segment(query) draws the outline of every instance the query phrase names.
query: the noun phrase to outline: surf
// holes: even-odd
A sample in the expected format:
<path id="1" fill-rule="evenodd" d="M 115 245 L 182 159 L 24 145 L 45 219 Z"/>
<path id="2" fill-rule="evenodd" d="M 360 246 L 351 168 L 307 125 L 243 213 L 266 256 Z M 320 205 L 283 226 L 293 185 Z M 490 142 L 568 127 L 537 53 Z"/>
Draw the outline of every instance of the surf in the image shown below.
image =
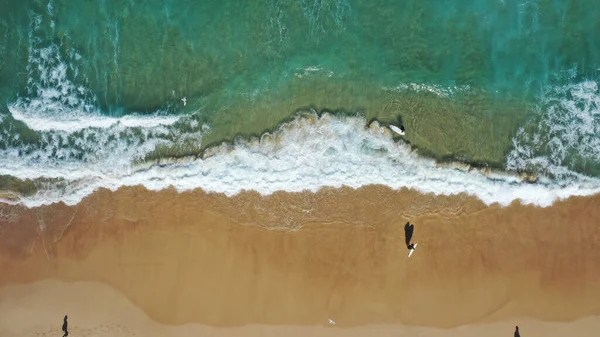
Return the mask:
<path id="1" fill-rule="evenodd" d="M 507 157 L 506 166 L 507 170 L 532 170 L 559 178 L 566 179 L 571 177 L 577 180 L 584 174 L 597 176 L 600 172 L 600 95 L 598 83 L 594 78 L 577 79 L 577 70 L 574 68 L 557 75 L 559 83 L 546 87 L 538 102 L 534 107 L 536 111 L 536 118 L 526 125 L 520 128 L 512 140 L 513 148 Z"/>
<path id="2" fill-rule="evenodd" d="M 80 160 L 42 162 L 30 160 L 26 157 L 13 157 L 12 164 L 2 163 L 0 174 L 10 174 L 20 179 L 51 177 L 61 180 L 54 186 L 50 181 L 34 195 L 21 197 L 21 202 L 30 207 L 60 202 L 73 205 L 100 188 L 116 191 L 119 187 L 140 185 L 154 192 L 172 187 L 181 192 L 196 189 L 232 196 L 246 190 L 256 191 L 263 195 L 269 195 L 277 191 L 296 192 L 310 191 L 315 192 L 324 187 L 338 188 L 343 186 L 358 188 L 368 185 L 384 185 L 396 190 L 407 188 L 424 193 L 455 195 L 463 193 L 477 197 L 488 205 L 496 203 L 505 206 L 517 200 L 522 203 L 545 207 L 560 199 L 594 194 L 600 192 L 600 180 L 588 177 L 575 183 L 540 177 L 537 182 L 531 183 L 516 174 L 440 164 L 434 160 L 422 156 L 402 141 L 395 141 L 390 130 L 376 121 L 370 124 L 361 115 L 349 116 L 312 112 L 301 114 L 291 121 L 283 124 L 274 132 L 249 139 L 237 139 L 205 150 L 201 156 L 170 160 L 164 159 L 136 164 L 135 159 L 155 147 L 156 143 L 138 144 L 135 151 L 129 152 L 118 147 L 122 151 L 113 156 L 115 151 L 105 151 L 106 158 L 92 163 Z"/>

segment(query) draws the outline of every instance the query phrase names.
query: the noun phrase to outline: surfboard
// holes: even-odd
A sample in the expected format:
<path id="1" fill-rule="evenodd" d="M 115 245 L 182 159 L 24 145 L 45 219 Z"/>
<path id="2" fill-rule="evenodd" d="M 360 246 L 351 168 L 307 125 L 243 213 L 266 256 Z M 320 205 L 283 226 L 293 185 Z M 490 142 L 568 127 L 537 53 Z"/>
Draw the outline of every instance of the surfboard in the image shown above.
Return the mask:
<path id="1" fill-rule="evenodd" d="M 414 248 L 409 251 L 408 256 L 409 257 L 410 257 L 416 248 L 418 244 L 416 242 L 414 245 Z"/>
<path id="2" fill-rule="evenodd" d="M 396 133 L 400 135 L 405 135 L 405 132 L 403 131 L 399 128 L 393 125 L 390 125 L 389 128 Z"/>

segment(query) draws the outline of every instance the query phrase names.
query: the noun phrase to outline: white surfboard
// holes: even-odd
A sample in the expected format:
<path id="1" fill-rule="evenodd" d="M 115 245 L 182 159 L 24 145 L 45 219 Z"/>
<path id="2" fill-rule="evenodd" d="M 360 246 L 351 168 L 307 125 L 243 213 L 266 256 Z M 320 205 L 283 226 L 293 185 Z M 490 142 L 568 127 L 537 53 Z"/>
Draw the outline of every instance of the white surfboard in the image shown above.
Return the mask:
<path id="1" fill-rule="evenodd" d="M 403 131 L 399 128 L 393 125 L 390 125 L 389 128 L 396 133 L 400 135 L 405 135 L 405 132 Z"/>
<path id="2" fill-rule="evenodd" d="M 412 250 L 411 248 L 408 254 L 408 257 L 410 257 L 416 248 L 418 244 L 416 243 L 415 242 L 414 247 Z"/>

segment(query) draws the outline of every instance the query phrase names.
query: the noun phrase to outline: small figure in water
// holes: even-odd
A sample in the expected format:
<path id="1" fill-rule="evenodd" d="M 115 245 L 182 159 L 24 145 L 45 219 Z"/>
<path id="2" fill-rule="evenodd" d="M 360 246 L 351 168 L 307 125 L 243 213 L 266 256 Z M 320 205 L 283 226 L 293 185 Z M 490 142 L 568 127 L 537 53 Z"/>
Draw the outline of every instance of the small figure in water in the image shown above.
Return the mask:
<path id="1" fill-rule="evenodd" d="M 520 327 L 516 326 L 514 334 L 514 337 L 520 337 L 519 328 Z"/>
<path id="2" fill-rule="evenodd" d="M 62 326 L 62 330 L 64 333 L 63 337 L 67 337 L 68 335 L 68 323 L 67 321 L 68 317 L 66 314 L 64 317 L 64 321 Z"/>

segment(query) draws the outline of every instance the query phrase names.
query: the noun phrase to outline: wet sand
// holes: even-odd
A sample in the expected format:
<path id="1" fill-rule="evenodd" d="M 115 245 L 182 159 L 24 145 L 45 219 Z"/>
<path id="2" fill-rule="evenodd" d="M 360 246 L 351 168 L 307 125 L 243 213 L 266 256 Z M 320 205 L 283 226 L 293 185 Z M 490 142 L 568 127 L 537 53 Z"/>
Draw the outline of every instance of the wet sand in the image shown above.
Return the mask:
<path id="1" fill-rule="evenodd" d="M 266 198 L 250 192 L 229 198 L 197 191 L 178 194 L 175 190 L 151 192 L 139 187 L 122 189 L 116 192 L 101 190 L 75 206 L 56 205 L 32 209 L 2 204 L 0 210 L 0 318 L 20 315 L 14 308 L 27 304 L 17 325 L 22 333 L 45 332 L 53 321 L 59 331 L 63 315 L 91 309 L 84 324 L 70 319 L 73 328 L 95 329 L 114 321 L 141 336 L 155 324 L 157 336 L 190 329 L 210 335 L 245 334 L 278 335 L 308 332 L 312 335 L 365 334 L 401 335 L 412 328 L 430 335 L 492 335 L 511 335 L 516 321 L 525 329 L 557 333 L 563 329 L 579 329 L 581 337 L 600 327 L 600 275 L 600 206 L 600 196 L 567 199 L 545 209 L 515 203 L 508 207 L 488 206 L 468 196 L 437 197 L 406 190 L 392 191 L 379 185 L 360 189 L 326 189 L 316 193 L 277 193 Z M 404 242 L 404 224 L 409 220 L 416 225 L 413 240 L 420 245 L 409 260 Z M 9 329 L 18 319 L 0 319 L 0 331 Z M 331 318 L 336 321 L 336 328 L 320 328 Z M 48 298 L 60 290 L 60 301 Z M 162 326 L 188 324 L 183 327 Z"/>

